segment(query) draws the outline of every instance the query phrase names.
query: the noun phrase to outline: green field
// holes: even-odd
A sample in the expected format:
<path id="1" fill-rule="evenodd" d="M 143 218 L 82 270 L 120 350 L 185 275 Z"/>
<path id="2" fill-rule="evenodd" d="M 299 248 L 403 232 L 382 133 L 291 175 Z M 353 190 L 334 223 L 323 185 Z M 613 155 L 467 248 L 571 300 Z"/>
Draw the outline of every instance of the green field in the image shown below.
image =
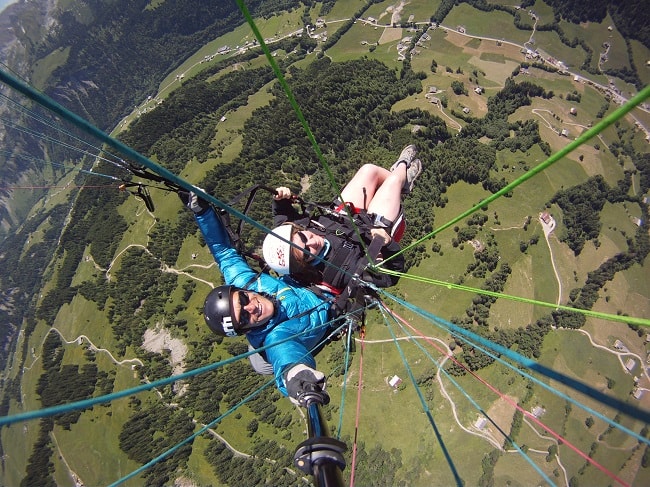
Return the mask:
<path id="1" fill-rule="evenodd" d="M 450 12 L 444 20 L 443 24 L 448 27 L 454 29 L 462 25 L 468 35 L 483 37 L 488 37 L 494 39 L 506 39 L 511 42 L 522 45 L 529 40 L 530 32 L 517 29 L 514 24 L 512 16 L 504 12 L 494 11 L 489 13 L 483 12 L 465 4 L 461 4 Z"/>
<path id="2" fill-rule="evenodd" d="M 586 453 L 597 443 L 594 459 L 637 485 L 646 485 L 650 475 L 641 465 L 636 439 L 618 430 L 608 431 L 608 422 L 549 391 L 544 384 L 638 433 L 645 425 L 554 380 L 539 376 L 534 386 L 518 372 L 525 367 L 503 357 L 474 375 L 448 376 L 437 370 L 472 345 L 456 346 L 447 322 L 465 316 L 484 280 L 470 276 L 466 268 L 476 260 L 473 247 L 466 242 L 454 247 L 455 227 L 467 224 L 461 219 L 423 243 L 428 254 L 389 292 L 417 308 L 408 310 L 386 297 L 387 304 L 417 332 L 376 311 L 369 312 L 366 343 L 357 342 L 346 383 L 341 375 L 329 378 L 330 405 L 326 410 L 328 424 L 348 438 L 357 435 L 368 453 L 376 444 L 403 462 L 395 477 L 403 485 L 438 486 L 456 485 L 455 470 L 465 485 L 480 485 L 484 458 L 503 444 L 503 432 L 510 433 L 515 405 L 529 412 L 537 405 L 546 409 L 538 426 L 530 419 L 513 438 L 557 485 L 565 485 L 574 475 L 582 485 L 606 486 L 616 483 L 591 466 L 579 475 L 586 462 L 571 447 Z M 614 156 L 609 147 L 618 140 L 617 130 L 632 131 L 633 121 L 627 118 L 586 143 L 482 211 L 489 218 L 475 238 L 482 243 L 494 238 L 501 261 L 513 269 L 501 296 L 491 307 L 486 332 L 521 329 L 550 314 L 558 300 L 565 304 L 572 289 L 582 286 L 597 266 L 627 248 L 627 237 L 638 229 L 632 220 L 642 215 L 637 203 L 607 203 L 600 215 L 601 229 L 597 243 L 589 240 L 578 257 L 561 240 L 567 230 L 560 207 L 547 204 L 557 191 L 582 183 L 597 174 L 614 186 L 633 165 Z M 486 13 L 462 3 L 454 7 L 442 23 L 448 28 L 431 29 L 410 64 L 414 72 L 424 72 L 423 91 L 407 96 L 392 107 L 394 112 L 418 107 L 440 117 L 466 105 L 477 118 L 487 114 L 487 102 L 525 58 L 517 46 L 497 46 L 493 38 L 524 45 L 532 32 L 516 29 L 510 15 L 497 11 Z M 632 399 L 633 378 L 615 354 L 614 342 L 621 339 L 635 355 L 646 357 L 648 347 L 643 338 L 623 323 L 589 317 L 583 329 L 549 331 L 537 362 L 647 412 L 649 402 Z M 73 486 L 68 469 L 77 473 L 87 485 L 106 485 L 140 467 L 119 448 L 119 433 L 133 411 L 126 397 L 84 412 L 70 431 L 55 427 L 52 437 L 57 449 L 53 457 L 57 485 Z M 516 77 L 516 82 L 529 81 L 555 93 L 552 99 L 537 98 L 511 115 L 508 122 L 536 120 L 541 137 L 556 153 L 598 120 L 596 116 L 605 101 L 601 92 L 570 77 L 531 68 L 529 74 Z M 55 327 L 66 341 L 65 364 L 84 363 L 89 340 L 101 350 L 94 354 L 100 370 L 115 374 L 115 392 L 139 385 L 131 362 L 116 364 L 108 354 L 118 348 L 106 314 L 79 294 L 58 312 Z M 172 333 L 187 342 L 206 340 L 207 333 L 201 315 L 204 293 L 223 280 L 202 240 L 195 235 L 184 240 L 174 271 L 180 272 L 177 286 L 160 311 L 188 321 L 187 330 Z M 129 225 L 110 269 L 98 269 L 93 261 L 85 258 L 78 266 L 72 285 L 115 274 L 123 263 L 119 254 L 131 246 L 146 246 L 153 227 L 175 218 L 179 205 L 176 194 L 155 194 L 156 215 L 149 214 L 141 201 L 131 197 L 118 209 Z M 216 126 L 208 162 L 190 161 L 179 176 L 198 184 L 210 170 L 239 156 L 242 148 L 242 135 L 255 110 L 272 102 L 271 82 L 249 98 L 247 104 L 227 113 Z M 337 63 L 363 57 L 379 60 L 399 73 L 397 42 L 413 33 L 407 29 L 375 26 L 359 20 L 324 54 Z M 259 440 L 269 437 L 291 452 L 304 438 L 304 415 L 286 400 L 275 403 L 294 420 L 285 430 L 262 424 L 257 434 L 249 437 L 245 426 L 256 416 L 246 405 L 213 428 L 236 449 L 250 455 Z M 593 309 L 602 313 L 648 317 L 650 313 L 650 283 L 646 266 L 636 265 L 608 280 Z M 5 372 L 8 378 L 21 377 L 22 405 L 10 400 L 9 414 L 40 409 L 35 391 L 41 371 L 40 351 L 49 329 L 40 323 L 24 348 L 21 341 Z M 146 110 L 165 98 L 181 83 L 222 59 L 204 60 L 223 46 L 240 47 L 254 38 L 246 23 L 206 45 L 166 77 L 152 100 L 138 107 Z M 38 422 L 23 422 L 1 430 L 5 455 L 2 485 L 19 485 L 38 434 Z M 605 41 L 613 43 L 607 68 L 629 66 L 623 41 L 608 17 L 599 25 L 561 24 L 567 35 L 584 38 L 597 55 Z M 446 189 L 447 206 L 431 208 L 437 230 L 491 194 L 480 185 L 458 182 Z M 526 151 L 499 150 L 491 176 L 511 183 L 547 159 L 537 143 Z M 493 485 L 544 485 L 538 473 L 517 451 L 502 451 L 491 478 Z M 584 50 L 563 45 L 555 32 L 536 32 L 531 46 L 562 61 L 577 73 L 584 60 Z M 204 435 L 195 440 L 187 472 L 178 473 L 200 486 L 218 482 L 203 452 L 215 437 Z M 302 27 L 303 8 L 256 21 L 264 37 L 281 37 Z M 366 2 L 337 2 L 319 33 L 331 35 Z M 427 22 L 441 1 L 414 0 L 403 5 L 402 22 L 413 14 L 415 22 Z M 37 86 L 67 57 L 66 51 L 43 58 L 33 74 Z M 396 2 L 389 0 L 371 6 L 362 14 L 387 25 Z M 423 96 L 432 85 L 448 96 L 449 106 L 443 113 Z M 345 343 L 335 342 L 318 356 L 318 364 L 329 374 L 339 365 L 327 363 L 331 354 Z M 547 244 L 538 216 L 547 210 L 558 223 Z M 644 66 L 650 50 L 631 40 L 635 66 Z M 550 7 L 540 0 L 531 8 L 546 22 L 553 16 Z M 23 249 L 25 256 L 49 229 L 47 221 Z M 546 459 L 549 447 L 558 444 L 552 433 L 564 437 L 558 458 Z M 215 345 L 208 360 L 215 362 L 230 356 L 224 347 Z M 451 81 L 462 81 L 470 90 L 469 96 L 452 94 Z M 250 69 L 267 64 L 265 56 L 242 63 L 237 69 Z M 138 396 L 145 402 L 167 407 L 154 391 Z M 196 292 L 183 303 L 183 284 L 196 282 Z M 444 117 L 451 134 L 466 122 Z M 64 203 L 64 192 L 50 195 L 45 205 Z M 481 430 L 474 425 L 481 416 L 488 416 L 494 423 Z M 472 92 L 474 71 L 486 94 Z M 647 144 L 639 131 L 631 143 L 647 150 Z M 304 68 L 318 56 L 318 49 L 296 65 Z M 387 381 L 396 374 L 404 381 L 394 390 Z M 27 355 L 23 371 L 15 370 L 23 349 Z M 51 274 L 61 265 L 61 256 L 44 271 Z M 574 90 L 582 96 L 578 103 L 565 100 Z M 120 360 L 137 358 L 136 351 L 129 348 Z M 440 323 L 418 313 L 417 309 L 443 319 Z M 140 486 L 145 480 L 136 477 L 124 485 Z M 500 0 L 491 3 L 518 6 L 516 0 Z M 535 237 L 539 240 L 522 251 L 521 244 Z M 521 303 L 516 298 L 541 301 L 544 305 Z M 355 410 L 358 390 L 361 394 L 360 417 Z M 469 290 L 458 290 L 446 285 L 463 283 Z M 639 69 L 642 80 L 649 81 L 648 70 Z M 311 20 L 316 21 L 319 9 L 311 8 Z M 127 123 L 139 116 L 136 110 L 125 119 Z M 435 74 L 430 70 L 433 59 L 439 64 Z M 648 124 L 650 116 L 643 112 L 638 116 Z M 462 25 L 469 37 L 454 31 Z M 422 334 L 427 338 L 395 339 Z M 215 80 L 227 73 L 230 67 L 215 75 Z M 567 137 L 555 133 L 567 129 Z"/>
<path id="3" fill-rule="evenodd" d="M 560 26 L 565 33 L 570 38 L 578 37 L 585 40 L 592 50 L 593 56 L 591 66 L 597 67 L 600 53 L 605 51 L 604 44 L 609 42 L 610 48 L 608 52 L 607 61 L 603 66 L 604 69 L 620 69 L 629 65 L 625 40 L 615 28 L 615 24 L 609 15 L 599 24 L 593 23 L 589 23 L 578 25 L 565 22 L 561 22 Z"/>
<path id="4" fill-rule="evenodd" d="M 647 65 L 648 57 L 647 48 L 639 42 L 634 40 L 630 40 L 632 55 L 634 62 L 636 66 L 641 66 L 646 65 L 646 69 L 639 69 L 639 75 L 641 80 L 646 87 L 650 82 L 650 69 L 647 69 Z"/>

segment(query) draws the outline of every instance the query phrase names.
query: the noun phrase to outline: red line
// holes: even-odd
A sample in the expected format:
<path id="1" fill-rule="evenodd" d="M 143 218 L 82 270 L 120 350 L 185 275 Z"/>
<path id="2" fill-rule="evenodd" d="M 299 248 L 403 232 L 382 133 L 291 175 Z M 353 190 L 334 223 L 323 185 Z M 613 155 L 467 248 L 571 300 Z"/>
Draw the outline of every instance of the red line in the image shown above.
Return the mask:
<path id="1" fill-rule="evenodd" d="M 526 417 L 534 422 L 548 432 L 554 437 L 562 442 L 562 444 L 567 446 L 588 462 L 625 487 L 630 487 L 629 484 L 621 479 L 602 465 L 594 460 L 584 453 L 563 437 L 545 425 L 536 417 L 508 398 L 494 387 L 465 366 L 456 360 L 453 354 L 447 354 L 446 350 L 442 350 L 437 344 L 428 338 L 421 332 L 408 323 L 405 319 L 401 317 L 387 307 L 382 303 L 389 313 L 408 327 L 444 355 L 449 358 L 455 363 L 466 370 L 470 374 L 482 383 L 501 398 L 518 410 Z"/>
<path id="2" fill-rule="evenodd" d="M 362 335 L 360 339 L 361 349 L 359 360 L 359 381 L 357 393 L 356 415 L 355 422 L 355 429 L 352 453 L 350 483 L 350 487 L 354 487 L 354 480 L 356 464 L 357 444 L 357 438 L 359 426 L 360 416 L 361 394 L 363 382 L 362 383 L 363 360 L 363 354 L 365 343 Z"/>

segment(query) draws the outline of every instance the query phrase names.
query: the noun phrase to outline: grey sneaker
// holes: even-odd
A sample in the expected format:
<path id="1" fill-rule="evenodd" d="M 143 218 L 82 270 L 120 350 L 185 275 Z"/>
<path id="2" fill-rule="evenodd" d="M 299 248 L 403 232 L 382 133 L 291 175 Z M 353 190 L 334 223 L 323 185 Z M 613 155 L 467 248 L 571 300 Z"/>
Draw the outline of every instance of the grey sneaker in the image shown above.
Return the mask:
<path id="1" fill-rule="evenodd" d="M 402 194 L 409 194 L 413 189 L 416 180 L 421 173 L 422 169 L 421 161 L 419 159 L 415 159 L 408 165 L 407 172 L 407 179 L 402 190 Z"/>
<path id="2" fill-rule="evenodd" d="M 399 157 L 395 163 L 391 166 L 390 171 L 394 171 L 400 163 L 404 162 L 408 168 L 415 157 L 417 153 L 417 149 L 415 145 L 411 144 L 403 149 Z"/>

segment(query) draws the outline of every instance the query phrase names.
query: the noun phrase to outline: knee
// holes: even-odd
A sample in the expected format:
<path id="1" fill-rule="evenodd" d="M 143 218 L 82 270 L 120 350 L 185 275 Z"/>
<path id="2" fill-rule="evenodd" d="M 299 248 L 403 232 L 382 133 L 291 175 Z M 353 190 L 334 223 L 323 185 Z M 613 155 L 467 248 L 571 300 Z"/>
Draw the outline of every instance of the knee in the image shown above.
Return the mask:
<path id="1" fill-rule="evenodd" d="M 369 177 L 373 177 L 374 175 L 378 174 L 380 167 L 375 165 L 376 164 L 369 163 L 365 163 L 367 164 L 364 164 L 358 169 L 357 174 L 361 176 Z"/>

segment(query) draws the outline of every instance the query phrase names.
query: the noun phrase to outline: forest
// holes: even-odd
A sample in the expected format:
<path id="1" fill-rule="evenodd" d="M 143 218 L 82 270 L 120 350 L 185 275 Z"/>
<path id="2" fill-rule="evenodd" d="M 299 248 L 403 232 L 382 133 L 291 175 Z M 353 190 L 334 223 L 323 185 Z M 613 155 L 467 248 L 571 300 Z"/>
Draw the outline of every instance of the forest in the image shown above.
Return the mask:
<path id="1" fill-rule="evenodd" d="M 555 95 L 532 82 L 509 76 L 502 90 L 487 100 L 488 114 L 480 118 L 467 117 L 465 129 L 453 137 L 442 118 L 418 109 L 391 111 L 393 104 L 423 90 L 424 73 L 415 72 L 407 61 L 399 72 L 369 58 L 337 63 L 323 56 L 303 69 L 290 65 L 306 53 L 300 38 L 282 45 L 295 56 L 280 64 L 328 162 L 333 164 L 337 181 L 344 181 L 365 161 L 388 166 L 404 144 L 416 143 L 428 164 L 412 198 L 405 200 L 405 212 L 417 225 L 409 226 L 406 240 L 418 239 L 436 227 L 434 209 L 448 205 L 447 189 L 458 181 L 480 186 L 493 193 L 507 185 L 496 164 L 498 150 L 526 151 L 536 146 L 547 156 L 550 152 L 535 121 L 508 123 L 508 117 L 535 98 L 550 99 Z M 48 220 L 51 226 L 41 242 L 30 247 L 30 253 L 2 252 L 3 288 L 11 289 L 11 308 L 0 308 L 1 323 L 25 322 L 24 332 L 28 338 L 38 319 L 52 327 L 61 308 L 79 294 L 106 311 L 119 355 L 131 347 L 145 364 L 137 369 L 140 379 L 154 380 L 172 374 L 168 361 L 139 347 L 144 331 L 159 319 L 165 300 L 179 284 L 177 276 L 161 272 L 161 264 L 175 265 L 185 237 L 197 233 L 191 215 L 181 207 L 174 217 L 159 221 L 149 238 L 149 252 L 128 250 L 112 282 L 99 273 L 75 286 L 72 281 L 86 251 L 100 267 L 107 269 L 129 225 L 117 210 L 128 196 L 117 192 L 75 191 L 74 208 L 61 204 L 25 223 L 26 234 Z M 149 92 L 162 74 L 155 69 L 177 63 L 208 38 L 233 27 L 238 13 L 223 4 L 212 10 L 198 1 L 195 14 L 176 26 L 154 18 L 174 18 L 175 2 L 164 2 L 155 14 L 141 8 L 143 2 L 115 2 L 93 12 L 90 28 L 69 12 L 62 14 L 60 30 L 44 40 L 40 53 L 68 44 L 75 47 L 74 61 L 55 73 L 59 79 L 101 78 L 101 96 L 83 101 L 94 122 L 109 127 L 134 101 Z M 211 143 L 219 116 L 246 104 L 247 98 L 275 77 L 270 68 L 228 72 L 215 83 L 213 75 L 239 59 L 224 62 L 185 83 L 163 105 L 141 117 L 120 139 L 178 174 L 191 158 L 203 163 L 220 153 Z M 312 179 L 306 199 L 325 202 L 333 198 L 331 187 L 278 82 L 271 87 L 271 103 L 255 111 L 244 127 L 242 152 L 233 160 L 218 166 L 196 184 L 225 202 L 253 184 L 287 185 L 297 192 L 305 175 Z M 234 405 L 262 383 L 243 363 L 228 370 L 229 381 L 218 371 L 188 382 L 190 391 L 182 398 L 182 413 L 131 400 L 132 415 L 120 434 L 120 449 L 141 464 L 191 434 L 193 420 L 208 422 Z M 561 207 L 566 231 L 560 238 L 578 256 L 588 241 L 596 242 L 601 228 L 600 213 L 606 202 L 639 202 L 628 196 L 631 172 L 612 188 L 598 175 L 579 185 L 560 190 L 546 204 Z M 50 333 L 43 347 L 44 369 L 36 390 L 44 407 L 113 391 L 112 378 L 98 371 L 89 352 L 81 366 L 63 365 L 64 348 L 57 334 Z M 540 357 L 542 340 L 552 327 L 580 328 L 585 316 L 561 310 L 512 331 L 491 331 L 487 325 L 494 299 L 477 293 L 463 315 L 450 321 L 529 357 Z M 252 459 L 236 457 L 218 441 L 211 442 L 206 455 L 220 481 L 236 484 L 303 485 L 294 476 L 261 460 L 266 457 L 290 466 L 292 454 L 267 439 L 257 445 Z M 601 264 L 581 287 L 570 291 L 570 306 L 590 310 L 605 285 L 619 272 L 644 261 L 650 251 L 647 208 L 637 233 L 626 235 L 627 249 Z M 512 272 L 510 263 L 504 262 L 495 241 L 489 238 L 458 279 L 482 278 L 484 290 L 502 292 Z M 39 440 L 31 455 L 24 485 L 52 485 L 52 445 L 47 433 L 57 424 L 70 429 L 82 412 L 41 421 Z M 360 445 L 359 455 L 364 461 L 357 480 L 363 485 L 392 485 L 392 474 L 401 464 L 401 452 Z M 279 392 L 267 390 L 246 406 L 255 417 L 241 426 L 252 436 L 263 423 L 281 429 L 292 419 L 276 408 Z M 604 2 L 554 2 L 557 13 L 570 18 L 595 20 L 608 9 L 633 27 L 626 8 Z M 644 193 L 650 189 L 650 155 L 637 153 L 622 131 L 611 149 L 632 159 Z M 147 61 L 137 66 L 126 64 L 120 85 L 106 66 L 92 62 L 108 42 L 120 39 L 102 55 L 110 59 L 122 50 Z M 146 472 L 147 485 L 168 485 L 176 469 L 185 467 L 193 445 L 186 445 L 172 460 Z M 484 226 L 486 209 L 454 229 L 453 246 L 466 245 Z M 493 359 L 457 341 L 460 361 L 474 371 L 488 366 Z M 204 343 L 190 343 L 189 369 L 207 362 L 212 345 L 222 341 L 214 335 Z M 268 226 L 270 201 L 263 197 L 255 202 L 248 215 Z M 297 6 L 299 2 L 249 2 L 258 14 Z M 408 254 L 408 267 L 417 266 L 425 255 L 437 252 L 435 240 Z M 20 401 L 20 385 L 8 382 L 0 413 L 7 414 L 9 398 Z M 250 249 L 258 248 L 263 234 L 257 229 L 245 228 L 244 243 Z M 188 324 L 169 312 L 162 318 L 181 336 Z M 32 307 L 34 293 L 46 279 L 52 284 L 36 308 Z M 3 243 L 3 249 L 21 247 L 25 241 L 11 235 Z M 112 32 L 94 28 L 104 18 L 116 18 Z M 182 310 L 195 288 L 185 284 L 183 300 L 174 311 Z M 540 238 L 532 235 L 519 245 L 523 253 Z M 246 350 L 237 342 L 226 347 L 232 357 Z M 53 94 L 61 98 L 73 85 L 59 84 Z M 115 167 L 101 165 L 101 172 L 122 176 Z M 452 376 L 466 373 L 456 364 L 447 367 Z M 437 14 L 442 22 L 447 3 L 443 1 Z M 489 484 L 490 459 L 483 466 Z M 160 391 L 170 401 L 173 390 Z M 47 268 L 54 256 L 59 265 Z M 477 7 L 486 1 L 467 1 Z M 70 210 L 70 223 L 62 225 Z"/>
<path id="2" fill-rule="evenodd" d="M 338 162 L 335 169 L 340 180 L 348 176 L 371 153 L 385 161 L 408 141 L 417 143 L 423 157 L 430 161 L 426 182 L 416 188 L 416 197 L 406 201 L 406 213 L 424 224 L 410 227 L 409 238 L 418 238 L 435 225 L 428 207 L 444 207 L 446 188 L 459 180 L 497 190 L 502 185 L 490 182 L 497 149 L 543 144 L 534 124 L 529 125 L 520 143 L 513 143 L 521 135 L 504 121 L 517 107 L 530 104 L 530 97 L 553 96 L 531 83 L 509 80 L 498 95 L 490 99 L 487 116 L 471 121 L 459 137 L 450 137 L 441 119 L 419 110 L 390 113 L 391 104 L 408 94 L 422 89 L 417 73 L 401 72 L 401 78 L 378 62 L 363 60 L 335 64 L 323 58 L 305 70 L 292 70 L 291 87 L 306 113 L 327 157 Z M 159 260 L 173 266 L 184 237 L 197 231 L 189 214 L 180 208 L 176 219 L 160 222 L 151 238 L 152 257 L 139 250 L 128 250 L 115 280 L 109 283 L 99 277 L 77 288 L 69 284 L 87 244 L 94 259 L 104 267 L 115 250 L 111 247 L 126 227 L 118 221 L 90 228 L 93 222 L 111 220 L 119 213 L 113 210 L 123 199 L 94 193 L 92 198 L 83 191 L 74 209 L 78 215 L 65 230 L 61 240 L 68 243 L 55 287 L 44 298 L 35 316 L 51 322 L 61 304 L 79 292 L 102 308 L 111 296 L 108 315 L 120 352 L 139 344 L 145 329 L 162 305 L 160 300 L 176 287 L 176 276 L 159 272 Z M 327 200 L 333 196 L 322 189 L 329 186 L 318 171 L 318 163 L 296 122 L 286 115 L 291 111 L 276 87 L 273 103 L 257 110 L 246 125 L 242 154 L 230 163 L 218 166 L 197 184 L 225 199 L 258 182 L 299 188 L 301 174 L 311 174 L 316 182 L 306 196 L 313 200 Z M 578 253 L 586 241 L 598 237 L 599 212 L 605 201 L 623 198 L 630 180 L 621 180 L 618 187 L 612 189 L 598 176 L 583 184 L 557 193 L 551 202 L 565 209 L 566 242 Z M 538 358 L 541 342 L 552 326 L 581 327 L 585 317 L 560 311 L 517 330 L 490 332 L 486 325 L 494 298 L 477 295 L 465 316 L 451 320 L 506 347 L 516 346 L 520 353 Z M 230 377 L 239 373 L 241 390 L 222 384 L 223 374 L 212 374 L 210 380 L 191 381 L 191 393 L 183 398 L 184 409 L 205 420 L 234 404 L 260 380 L 243 367 L 227 371 Z M 589 309 L 602 286 L 619 271 L 644 259 L 650 249 L 647 234 L 640 229 L 636 236 L 630 236 L 629 251 L 602 265 L 582 288 L 571 293 L 574 305 Z M 241 76 L 233 72 L 214 88 L 202 82 L 189 83 L 177 94 L 178 99 L 192 98 L 196 102 L 183 112 L 184 125 L 192 125 L 216 108 L 211 97 L 193 94 L 233 90 Z M 170 147 L 178 147 L 166 117 L 157 118 L 155 111 L 123 136 L 125 140 L 148 140 L 149 155 L 170 154 Z M 502 291 L 511 271 L 507 262 L 500 262 L 499 249 L 488 240 L 484 250 L 475 254 L 475 262 L 467 267 L 466 274 L 486 278 L 484 288 L 490 291 Z M 124 426 L 122 449 L 140 461 L 138 444 L 150 444 L 147 431 L 156 430 L 157 412 L 136 408 L 132 420 Z M 279 427 L 288 419 L 278 415 L 272 404 L 280 398 L 277 392 L 250 405 L 258 420 Z M 145 362 L 139 373 L 151 380 L 168 376 L 171 371 L 159 355 L 141 352 L 140 356 Z M 462 350 L 461 361 L 474 371 L 489 365 L 493 359 L 458 342 Z M 486 219 L 477 214 L 455 232 L 458 246 L 470 240 Z M 269 220 L 269 201 L 260 201 L 250 214 L 263 221 Z M 246 479 L 243 468 L 225 471 L 218 467 L 223 479 Z M 166 483 L 167 475 L 152 469 L 150 481 L 158 485 Z M 149 453 L 155 456 L 175 440 L 173 435 Z M 247 245 L 258 246 L 260 234 L 249 231 Z M 447 368 L 452 375 L 466 373 L 457 363 Z M 640 170 L 645 170 L 646 157 L 636 155 Z M 405 129 L 412 123 L 422 129 L 413 134 Z M 197 142 L 197 149 L 209 155 L 211 149 Z M 415 253 L 408 265 L 416 265 L 422 253 Z M 201 362 L 200 346 L 191 353 Z M 489 144 L 477 143 L 478 137 L 489 137 Z M 250 431 L 257 430 L 256 422 L 247 424 Z M 230 453 L 214 451 L 215 459 Z M 245 351 L 230 347 L 233 355 Z M 166 320 L 175 323 L 171 314 Z M 185 459 L 181 454 L 174 462 Z"/>

